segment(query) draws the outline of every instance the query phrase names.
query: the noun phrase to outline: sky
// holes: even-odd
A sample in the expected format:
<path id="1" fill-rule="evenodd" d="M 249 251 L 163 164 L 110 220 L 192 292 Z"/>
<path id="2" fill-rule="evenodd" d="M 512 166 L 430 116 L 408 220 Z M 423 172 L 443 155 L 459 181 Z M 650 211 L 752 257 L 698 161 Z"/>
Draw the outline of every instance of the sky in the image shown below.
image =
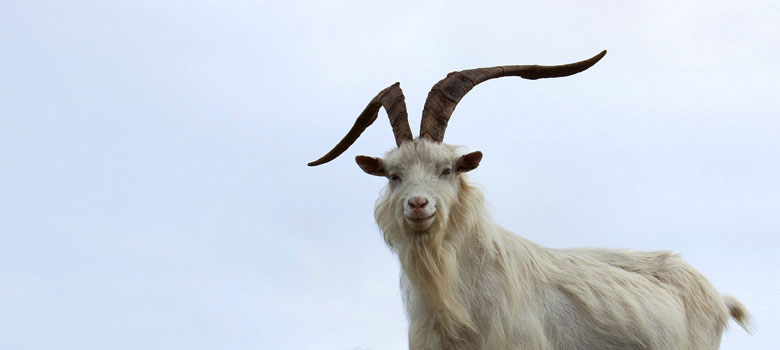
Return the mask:
<path id="1" fill-rule="evenodd" d="M 432 85 L 453 70 L 508 64 L 562 64 L 588 58 L 605 49 L 610 53 L 594 67 L 573 77 L 532 81 L 508 77 L 480 84 L 459 103 L 444 141 L 484 152 L 484 160 L 469 178 L 484 190 L 494 220 L 514 232 L 547 247 L 597 247 L 676 251 L 705 275 L 720 292 L 738 297 L 754 316 L 755 333 L 749 335 L 733 323 L 723 338 L 722 349 L 772 349 L 780 345 L 780 140 L 780 4 L 776 1 L 503 1 L 491 2 L 457 1 L 68 1 L 6 0 L 0 8 L 0 349 L 406 349 L 406 322 L 398 288 L 399 262 L 385 245 L 373 218 L 373 207 L 387 180 L 365 175 L 352 160 L 358 154 L 380 156 L 395 145 L 385 112 L 342 157 L 315 169 L 305 166 L 335 145 L 375 93 L 399 80 L 405 93 L 413 132 L 417 132 L 424 98 Z"/>

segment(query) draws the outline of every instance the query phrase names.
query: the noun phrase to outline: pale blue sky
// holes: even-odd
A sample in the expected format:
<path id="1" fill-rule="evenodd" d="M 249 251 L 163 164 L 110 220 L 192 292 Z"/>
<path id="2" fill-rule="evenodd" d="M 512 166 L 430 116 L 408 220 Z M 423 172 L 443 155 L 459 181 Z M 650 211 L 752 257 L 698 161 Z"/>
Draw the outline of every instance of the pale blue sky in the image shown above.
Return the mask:
<path id="1" fill-rule="evenodd" d="M 607 48 L 609 54 L 592 69 L 571 78 L 537 81 L 506 78 L 482 84 L 463 99 L 453 117 L 445 141 L 485 152 L 484 161 L 470 177 L 484 188 L 497 222 L 526 238 L 551 247 L 595 246 L 678 251 L 722 292 L 742 299 L 755 318 L 754 336 L 734 326 L 725 334 L 722 349 L 768 349 L 780 347 L 780 256 L 780 30 L 778 1 L 515 2 L 403 1 L 391 2 L 341 1 L 10 1 L 0 3 L 0 349 L 405 349 L 406 325 L 398 289 L 398 264 L 381 239 L 373 219 L 373 205 L 385 181 L 362 174 L 352 160 L 356 154 L 380 155 L 395 144 L 384 114 L 344 156 L 322 167 L 306 168 L 343 136 L 367 102 L 381 89 L 399 80 L 405 92 L 414 132 L 428 88 L 451 70 L 503 64 L 557 64 L 581 60 Z"/>

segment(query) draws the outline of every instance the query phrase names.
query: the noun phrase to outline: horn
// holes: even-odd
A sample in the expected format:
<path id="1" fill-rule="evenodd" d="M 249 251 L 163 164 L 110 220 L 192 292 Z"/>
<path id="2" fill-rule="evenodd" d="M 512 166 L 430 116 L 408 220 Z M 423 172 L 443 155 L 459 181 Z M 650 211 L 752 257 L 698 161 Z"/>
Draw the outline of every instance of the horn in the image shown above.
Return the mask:
<path id="1" fill-rule="evenodd" d="M 420 137 L 425 137 L 438 142 L 442 142 L 448 122 L 458 102 L 475 86 L 489 79 L 507 76 L 519 76 L 523 78 L 533 80 L 543 78 L 549 78 L 569 76 L 583 71 L 589 68 L 599 61 L 606 54 L 606 50 L 589 59 L 570 64 L 550 66 L 530 65 L 512 65 L 473 69 L 453 72 L 433 86 L 428 95 L 423 110 L 420 132 Z"/>
<path id="2" fill-rule="evenodd" d="M 409 124 L 404 95 L 400 87 L 400 83 L 396 83 L 380 91 L 369 103 L 363 111 L 358 117 L 355 123 L 343 139 L 330 151 L 318 160 L 308 163 L 308 166 L 317 166 L 328 162 L 336 158 L 349 148 L 358 138 L 362 132 L 376 120 L 380 107 L 384 107 L 388 115 L 395 136 L 396 144 L 399 146 L 405 142 L 413 140 L 412 134 Z"/>

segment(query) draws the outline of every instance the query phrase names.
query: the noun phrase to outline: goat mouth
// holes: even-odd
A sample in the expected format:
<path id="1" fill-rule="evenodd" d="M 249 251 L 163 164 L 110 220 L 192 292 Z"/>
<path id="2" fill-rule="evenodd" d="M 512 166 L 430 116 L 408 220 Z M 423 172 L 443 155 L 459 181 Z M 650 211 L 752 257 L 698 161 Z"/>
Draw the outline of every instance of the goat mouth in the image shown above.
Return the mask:
<path id="1" fill-rule="evenodd" d="M 412 221 L 424 221 L 429 219 L 433 217 L 436 214 L 432 214 L 426 217 L 408 217 L 406 218 Z"/>
<path id="2" fill-rule="evenodd" d="M 421 224 L 425 223 L 430 220 L 435 216 L 435 213 L 432 213 L 432 214 L 426 217 L 413 217 L 405 216 L 405 218 L 408 222 L 416 224 Z"/>

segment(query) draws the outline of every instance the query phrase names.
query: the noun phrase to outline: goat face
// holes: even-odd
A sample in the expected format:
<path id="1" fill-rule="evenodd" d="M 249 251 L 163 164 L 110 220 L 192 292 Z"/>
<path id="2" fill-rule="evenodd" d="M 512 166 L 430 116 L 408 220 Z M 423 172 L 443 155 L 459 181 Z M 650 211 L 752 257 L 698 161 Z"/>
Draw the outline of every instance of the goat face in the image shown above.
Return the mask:
<path id="1" fill-rule="evenodd" d="M 421 138 L 403 144 L 399 147 L 387 153 L 383 159 L 365 156 L 356 156 L 356 163 L 368 174 L 387 177 L 389 182 L 385 195 L 380 199 L 377 208 L 377 219 L 393 218 L 387 224 L 410 234 L 422 234 L 440 230 L 448 221 L 450 209 L 457 200 L 463 181 L 461 174 L 476 169 L 483 155 L 479 151 L 461 155 L 457 151 L 456 147 L 442 143 L 430 141 L 425 138 Z M 379 215 L 379 211 L 390 211 L 390 215 Z"/>

